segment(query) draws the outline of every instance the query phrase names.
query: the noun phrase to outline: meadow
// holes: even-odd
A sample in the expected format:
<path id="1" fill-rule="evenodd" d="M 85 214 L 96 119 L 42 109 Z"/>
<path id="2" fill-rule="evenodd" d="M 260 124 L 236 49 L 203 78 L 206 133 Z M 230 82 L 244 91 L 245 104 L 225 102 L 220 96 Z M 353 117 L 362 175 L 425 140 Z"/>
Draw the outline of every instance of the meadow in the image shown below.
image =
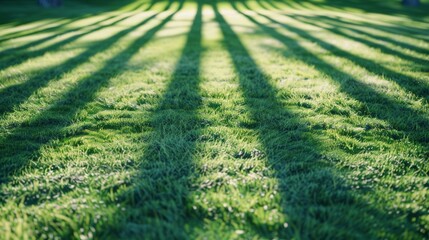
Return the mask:
<path id="1" fill-rule="evenodd" d="M 429 239 L 429 1 L 423 0 L 420 7 L 407 8 L 392 0 L 306 1 L 156 1 L 140 0 L 115 5 L 68 1 L 59 9 L 42 9 L 30 1 L 3 1 L 0 11 L 0 239 L 331 239 Z"/>

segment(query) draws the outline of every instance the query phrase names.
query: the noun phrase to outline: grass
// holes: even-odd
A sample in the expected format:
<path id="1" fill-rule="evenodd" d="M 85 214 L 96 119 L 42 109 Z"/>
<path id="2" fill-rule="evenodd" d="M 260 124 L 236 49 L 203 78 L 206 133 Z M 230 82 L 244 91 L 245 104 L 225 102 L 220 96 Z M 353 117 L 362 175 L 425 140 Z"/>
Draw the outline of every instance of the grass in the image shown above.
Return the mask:
<path id="1" fill-rule="evenodd" d="M 428 2 L 424 0 L 421 8 L 404 8 L 394 1 L 347 1 L 149 2 L 139 1 L 121 5 L 88 5 L 82 2 L 69 2 L 59 11 L 55 9 L 39 10 L 30 0 L 19 4 L 9 1 L 0 10 L 0 235 L 0 239 L 334 239 L 427 239 L 429 232 L 429 27 Z"/>

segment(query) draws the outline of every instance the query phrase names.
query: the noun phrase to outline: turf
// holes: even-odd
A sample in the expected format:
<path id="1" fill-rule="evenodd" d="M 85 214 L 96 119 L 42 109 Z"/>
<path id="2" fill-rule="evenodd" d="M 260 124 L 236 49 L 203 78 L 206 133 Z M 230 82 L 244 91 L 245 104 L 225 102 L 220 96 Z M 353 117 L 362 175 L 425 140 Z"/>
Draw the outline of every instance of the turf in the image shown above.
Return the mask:
<path id="1" fill-rule="evenodd" d="M 396 1 L 310 1 L 184 2 L 140 1 L 106 5 L 67 1 L 63 8 L 41 10 L 30 1 L 5 1 L 0 12 L 0 239 L 428 239 L 429 228 L 429 3 L 425 0 L 420 8 L 404 8 Z"/>

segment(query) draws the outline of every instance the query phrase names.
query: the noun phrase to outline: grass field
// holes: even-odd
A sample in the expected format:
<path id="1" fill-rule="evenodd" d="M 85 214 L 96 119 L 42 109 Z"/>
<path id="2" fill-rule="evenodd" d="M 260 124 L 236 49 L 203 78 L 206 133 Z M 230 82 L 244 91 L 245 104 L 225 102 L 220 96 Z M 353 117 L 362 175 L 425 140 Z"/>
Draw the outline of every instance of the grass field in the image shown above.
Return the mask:
<path id="1" fill-rule="evenodd" d="M 347 239 L 429 239 L 429 2 L 425 0 L 420 8 L 404 8 L 396 1 L 258 1 L 243 2 L 132 2 L 128 4 L 103 6 L 67 1 L 63 8 L 41 10 L 30 1 L 2 3 L 0 11 L 0 239 Z"/>

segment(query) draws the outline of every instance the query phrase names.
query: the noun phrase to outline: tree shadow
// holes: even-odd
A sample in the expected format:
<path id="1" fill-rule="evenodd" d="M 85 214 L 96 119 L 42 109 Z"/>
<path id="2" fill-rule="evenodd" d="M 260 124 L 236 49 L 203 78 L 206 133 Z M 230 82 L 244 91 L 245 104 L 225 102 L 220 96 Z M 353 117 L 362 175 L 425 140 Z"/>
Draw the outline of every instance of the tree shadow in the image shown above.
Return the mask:
<path id="1" fill-rule="evenodd" d="M 269 10 L 270 9 L 266 6 L 266 2 L 269 2 L 270 1 L 260 0 L 256 0 L 257 4 L 263 9 L 265 10 Z"/>
<path id="2" fill-rule="evenodd" d="M 381 51 L 382 53 L 390 55 L 399 57 L 399 58 L 425 67 L 429 66 L 429 60 L 422 58 L 416 57 L 405 53 L 401 50 L 397 50 L 390 48 L 383 44 L 377 42 L 371 39 L 371 40 L 361 36 L 361 31 L 356 30 L 352 28 L 346 28 L 336 24 L 327 22 L 322 22 L 330 26 L 327 27 L 323 26 L 318 18 L 312 18 L 301 16 L 289 15 L 289 17 L 301 22 L 318 27 L 333 33 L 340 36 L 353 40 L 356 42 L 364 44 L 368 47 L 377 49 Z M 353 32 L 355 34 L 347 33 L 349 32 Z M 370 61 L 369 66 L 373 63 Z M 395 73 L 396 76 L 399 73 Z M 427 68 L 426 71 L 429 71 Z"/>
<path id="3" fill-rule="evenodd" d="M 353 16 L 358 16 L 362 17 L 362 13 L 376 13 L 383 14 L 386 16 L 391 16 L 393 15 L 402 17 L 421 23 L 427 15 L 427 11 L 423 10 L 424 8 L 428 9 L 428 6 L 424 5 L 418 8 L 408 8 L 400 5 L 399 1 L 397 1 L 397 7 L 393 9 L 389 8 L 393 4 L 385 1 L 381 2 L 370 1 L 372 2 L 368 4 L 363 4 L 361 0 L 353 1 L 320 1 L 318 2 L 309 0 L 305 1 L 284 0 L 274 1 L 278 3 L 276 9 L 281 9 L 285 7 L 298 10 L 303 10 L 308 9 L 309 6 L 318 8 L 320 10 L 328 10 L 338 12 L 347 12 L 348 15 Z M 394 34 L 402 34 L 406 33 L 417 38 L 417 35 L 421 40 L 425 39 L 427 42 L 428 28 L 423 28 L 411 26 L 404 26 L 397 22 L 395 26 L 389 25 L 391 26 L 376 23 L 374 22 L 368 22 L 366 18 L 364 23 L 366 28 L 367 27 Z M 384 10 L 379 12 L 377 8 L 384 8 Z M 284 14 L 289 16 L 289 13 Z"/>
<path id="4" fill-rule="evenodd" d="M 157 1 L 155 0 L 151 0 L 148 5 L 147 2 L 143 1 L 140 1 L 142 2 L 136 4 L 135 6 L 131 6 L 131 8 L 129 9 L 124 9 L 127 11 L 136 11 L 138 10 L 147 11 L 153 7 Z M 147 4 L 148 6 L 144 9 L 139 9 L 141 8 L 145 5 Z M 130 5 L 129 3 L 128 5 Z"/>
<path id="5" fill-rule="evenodd" d="M 246 104 L 253 119 L 258 123 L 255 129 L 264 148 L 268 159 L 268 164 L 275 172 L 281 194 L 283 209 L 290 227 L 254 224 L 255 228 L 264 233 L 269 237 L 306 239 L 355 238 L 377 238 L 380 231 L 393 235 L 401 233 L 398 227 L 401 223 L 394 221 L 389 221 L 390 216 L 370 206 L 362 200 L 357 190 L 352 190 L 343 177 L 345 173 L 334 168 L 330 162 L 326 161 L 321 143 L 316 141 L 302 119 L 284 106 L 276 97 L 278 92 L 275 87 L 270 84 L 269 77 L 261 71 L 239 38 L 214 5 L 213 6 L 216 19 L 224 36 L 224 44 L 230 54 L 234 66 L 238 75 L 239 84 L 242 90 Z M 246 14 L 239 12 L 276 39 L 280 36 L 274 30 L 258 22 Z M 281 41 L 295 49 L 300 47 L 295 43 L 282 37 Z M 330 66 L 320 61 L 316 62 L 325 68 Z M 280 235 L 273 235 L 276 231 Z M 373 226 L 377 226 L 375 231 Z M 306 50 L 302 49 L 300 53 Z"/>
<path id="6" fill-rule="evenodd" d="M 365 104 L 368 110 L 360 114 L 369 114 L 374 117 L 387 121 L 395 129 L 403 133 L 403 136 L 396 136 L 395 138 L 407 137 L 419 144 L 425 143 L 429 141 L 429 134 L 422 130 L 427 129 L 429 125 L 427 118 L 409 106 L 398 101 L 377 91 L 356 79 L 352 76 L 332 66 L 300 45 L 296 40 L 289 38 L 278 32 L 273 28 L 259 22 L 252 17 L 242 12 L 239 12 L 252 22 L 259 26 L 263 31 L 284 44 L 289 48 L 300 53 L 295 55 L 299 59 L 305 63 L 314 66 L 321 72 L 332 78 L 335 82 L 339 84 L 340 90 L 357 100 Z M 362 64 L 364 68 L 369 63 L 363 63 L 364 60 L 357 58 L 351 54 L 321 40 L 300 29 L 278 21 L 264 14 L 257 12 L 257 14 L 267 19 L 271 22 L 279 25 L 298 35 L 302 38 L 314 42 L 319 46 L 329 52 L 349 60 L 355 64 Z M 405 76 L 403 80 L 399 78 L 403 77 L 399 74 L 395 77 L 396 73 L 389 71 L 385 71 L 390 74 L 397 83 L 410 91 L 414 90 L 414 93 L 422 97 L 428 97 L 424 93 L 428 88 L 416 89 L 405 82 L 406 80 L 412 81 L 411 77 Z M 416 84 L 422 85 L 422 83 L 416 82 Z M 372 68 L 367 71 L 375 70 Z M 384 74 L 381 70 L 379 73 Z M 403 114 L 398 115 L 399 112 Z"/>
<path id="7" fill-rule="evenodd" d="M 278 10 L 280 9 L 279 5 L 276 4 L 278 4 L 278 0 L 267 0 L 269 1 L 265 1 L 273 8 L 270 10 Z"/>
<path id="8" fill-rule="evenodd" d="M 22 30 L 15 29 L 18 27 L 24 26 L 25 25 L 29 23 L 31 23 L 31 21 L 28 22 L 26 22 L 26 24 L 11 23 L 7 24 L 0 24 L 0 27 L 5 28 L 14 28 L 14 31 L 8 33 L 4 33 L 0 36 L 4 37 L 13 36 L 11 35 L 22 33 L 28 31 L 28 29 L 30 29 L 29 25 L 28 27 Z M 45 21 L 42 22 L 38 24 L 32 23 L 31 28 L 33 30 L 37 30 L 47 26 L 45 25 L 49 25 L 57 22 L 63 20 L 67 19 L 66 18 L 63 18 L 59 19 L 52 19 Z"/>
<path id="9" fill-rule="evenodd" d="M 395 23 L 398 25 L 392 26 L 392 24 L 386 25 L 385 24 L 386 22 L 380 23 L 370 22 L 365 19 L 361 19 L 365 21 L 358 23 L 349 23 L 358 25 L 361 24 L 365 24 L 366 27 L 369 27 L 377 30 L 380 31 L 393 34 L 401 34 L 401 35 L 405 34 L 409 36 L 417 37 L 422 41 L 428 42 L 427 33 L 428 29 L 426 28 L 421 28 L 409 26 L 399 25 L 401 24 Z M 416 22 L 420 22 L 421 18 L 416 18 L 418 19 L 415 19 Z M 343 11 L 345 10 L 339 9 L 334 9 L 332 10 L 339 11 Z M 386 16 L 392 15 L 388 12 L 385 13 Z M 404 14 L 406 14 L 408 10 L 404 9 Z M 348 13 L 355 16 L 358 14 Z M 412 15 L 412 12 L 407 14 Z M 352 19 L 349 20 L 353 21 Z"/>
<path id="10" fill-rule="evenodd" d="M 399 34 L 399 35 L 403 35 L 403 32 L 399 30 L 397 31 L 384 31 L 382 26 L 377 26 L 377 25 L 365 22 L 365 23 L 352 22 L 341 19 L 337 17 L 334 17 L 318 15 L 314 16 L 314 20 L 320 22 L 333 25 L 341 28 L 345 28 L 360 34 L 376 40 L 380 40 L 400 47 L 406 49 L 422 54 L 429 54 L 429 49 L 422 48 L 418 46 L 414 45 L 389 37 L 371 33 L 366 30 L 359 30 L 363 28 L 368 29 L 375 29 L 381 32 L 395 34 L 395 36 Z M 309 16 L 301 16 L 307 18 Z"/>
<path id="11" fill-rule="evenodd" d="M 85 18 L 81 18 L 71 19 L 70 21 L 51 28 L 45 29 L 40 30 L 19 36 L 7 38 L 1 38 L 0 42 L 12 39 L 48 32 L 52 32 L 52 35 L 39 39 L 30 42 L 20 46 L 4 50 L 0 52 L 0 57 L 5 56 L 10 56 L 10 59 L 17 59 L 17 52 L 36 46 L 56 37 L 62 35 L 84 29 L 89 28 L 89 30 L 77 35 L 78 36 L 82 36 L 98 30 L 102 28 L 108 26 L 100 26 L 99 28 L 93 29 L 95 25 L 101 24 L 104 22 L 114 18 L 119 18 L 122 16 L 137 14 L 133 12 L 137 9 L 130 10 L 131 14 L 121 13 L 120 15 L 116 14 L 109 13 L 109 16 L 102 19 L 103 20 L 96 21 L 92 23 L 88 26 L 83 27 L 69 28 L 62 30 L 61 29 L 65 28 L 69 23 L 73 23 L 85 19 Z M 147 8 L 142 11 L 144 12 L 149 11 L 156 5 L 158 1 L 152 0 Z M 57 44 L 64 44 L 72 41 L 79 37 L 69 37 L 73 39 L 71 40 L 66 39 Z M 32 53 L 23 52 L 24 57 L 31 57 L 36 53 L 30 52 Z M 40 52 L 49 50 L 49 46 L 45 48 L 48 50 L 42 49 L 37 50 L 37 52 Z M 174 0 L 171 0 L 165 5 L 170 6 Z M 121 20 L 114 21 L 116 22 L 109 23 L 109 25 L 113 25 Z M 92 15 L 92 16 L 86 18 L 91 18 L 97 16 Z M 100 15 L 104 15 L 107 13 L 99 14 Z M 9 55 L 13 54 L 13 56 Z"/>
<path id="12" fill-rule="evenodd" d="M 184 227 L 186 218 L 191 207 L 187 205 L 187 198 L 189 194 L 190 176 L 194 174 L 193 170 L 195 165 L 193 158 L 200 132 L 205 125 L 205 121 L 199 117 L 197 111 L 202 103 L 199 84 L 200 80 L 200 65 L 202 50 L 202 2 L 198 2 L 197 10 L 179 60 L 159 104 L 150 118 L 149 123 L 152 130 L 148 135 L 141 160 L 140 172 L 133 179 L 131 184 L 122 195 L 121 199 L 127 210 L 124 214 L 118 213 L 121 224 L 113 226 L 106 226 L 106 236 L 122 238 L 126 237 L 152 239 L 186 239 L 187 235 Z"/>
<path id="13" fill-rule="evenodd" d="M 154 7 L 158 1 L 156 0 L 151 0 L 150 3 L 147 8 L 144 9 L 144 11 L 148 11 Z M 173 1 L 175 0 L 169 0 L 169 3 Z"/>
<path id="14" fill-rule="evenodd" d="M 29 48 L 37 46 L 46 42 L 54 38 L 64 34 L 70 33 L 76 31 L 80 29 L 80 27 L 78 28 L 72 28 L 67 30 L 55 32 L 51 35 L 32 41 L 28 41 L 30 42 L 17 46 L 13 46 L 4 50 L 0 51 L 0 58 L 1 56 L 3 62 L 5 62 L 23 55 L 27 52 L 22 53 L 19 51 L 26 50 Z M 101 20 L 90 24 L 94 25 L 97 25 L 112 18 L 114 18 L 114 16 L 109 17 L 104 18 Z M 89 28 L 87 27 L 83 27 L 83 29 Z M 67 24 L 63 25 L 67 27 Z M 28 34 L 31 35 L 33 34 Z M 21 37 L 16 37 L 19 38 Z M 19 55 L 17 54 L 20 53 Z"/>
<path id="15" fill-rule="evenodd" d="M 56 78 L 62 73 L 71 71 L 90 59 L 93 56 L 104 49 L 106 49 L 113 45 L 118 39 L 124 36 L 150 21 L 160 14 L 160 12 L 151 15 L 140 23 L 130 28 L 122 30 L 113 36 L 100 42 L 94 42 L 87 47 L 87 50 L 74 57 L 69 59 L 60 65 L 55 65 L 33 76 L 25 82 L 7 87 L 0 90 L 0 116 L 12 111 L 15 107 L 22 103 L 36 91 L 41 88 L 46 86 L 51 81 Z M 168 10 L 171 6 L 173 2 L 171 0 L 164 10 L 164 11 Z M 117 23 L 128 18 L 122 18 L 115 23 Z"/>
<path id="16" fill-rule="evenodd" d="M 17 33 L 15 32 L 5 35 L 4 34 L 0 40 L 0 43 L 3 42 L 14 39 L 25 37 L 42 33 L 51 32 L 62 29 L 65 26 L 74 22 L 86 18 L 84 17 L 74 17 L 76 18 L 67 19 L 64 23 L 53 25 L 55 26 L 42 27 L 41 29 L 37 28 L 30 30 L 24 30 Z"/>
<path id="17" fill-rule="evenodd" d="M 391 15 L 405 17 L 411 20 L 422 22 L 425 22 L 424 19 L 427 15 L 429 9 L 428 5 L 423 3 L 418 8 L 408 7 L 401 5 L 400 1 L 372 1 L 368 4 L 366 4 L 360 0 L 349 0 L 345 1 L 339 0 L 307 0 L 303 1 L 297 0 L 277 0 L 277 2 L 286 4 L 289 2 L 293 2 L 298 5 L 305 7 L 303 4 L 309 3 L 322 9 L 332 10 L 351 11 L 355 11 L 367 13 L 373 13 Z M 420 31 L 420 29 L 411 27 L 410 26 L 409 30 L 416 30 Z"/>
<path id="18" fill-rule="evenodd" d="M 74 32 L 79 29 L 74 28 L 61 33 L 52 35 L 42 39 L 24 45 L 17 48 L 9 49 L 1 53 L 1 55 L 5 55 L 10 57 L 6 59 L 2 59 L 3 64 L 0 64 L 0 71 L 15 65 L 15 66 L 27 61 L 31 58 L 34 58 L 42 55 L 48 52 L 52 52 L 59 49 L 65 45 L 74 41 L 84 36 L 100 30 L 107 27 L 113 26 L 122 21 L 130 17 L 131 16 L 121 16 L 119 17 L 111 16 L 90 24 L 93 25 L 97 25 L 113 18 L 119 18 L 113 22 L 96 27 L 91 27 L 87 30 L 69 37 L 65 39 L 43 48 L 33 51 L 28 52 L 24 52 L 20 54 L 18 52 L 29 47 L 33 47 L 37 45 L 61 35 Z M 11 57 L 9 54 L 13 54 Z"/>
<path id="19" fill-rule="evenodd" d="M 316 41 L 316 38 L 299 29 L 295 28 L 294 32 L 305 38 L 314 41 L 326 50 L 334 52 L 340 56 L 346 58 L 370 72 L 379 76 L 384 76 L 395 82 L 405 89 L 424 99 L 429 102 L 429 85 L 423 80 L 419 80 L 387 68 L 371 59 L 354 55 L 333 45 L 321 40 Z M 383 53 L 398 57 L 404 60 L 407 60 L 413 63 L 420 65 L 420 71 L 429 72 L 429 61 L 424 59 L 417 58 L 389 48 L 384 45 L 373 42 L 361 37 L 349 34 L 336 28 L 332 28 L 324 27 L 313 21 L 309 21 L 302 17 L 289 16 L 289 17 L 310 25 L 314 25 L 338 35 L 355 41 L 364 44 L 369 47 L 378 49 Z M 271 22 L 274 22 L 283 26 L 286 25 L 275 20 Z"/>
<path id="20" fill-rule="evenodd" d="M 93 4 L 83 1 L 64 1 L 65 5 L 60 8 L 51 8 L 45 9 L 39 6 L 36 1 L 30 0 L 25 1 L 21 0 L 16 1 L 2 1 L 2 9 L 0 9 L 0 24 L 12 24 L 16 27 L 31 23 L 35 21 L 44 20 L 48 20 L 54 22 L 64 19 L 77 20 L 82 17 L 93 16 L 110 12 L 116 11 L 130 4 L 133 0 L 109 1 L 103 1 L 103 4 Z M 61 11 L 66 7 L 67 11 Z"/>
<path id="21" fill-rule="evenodd" d="M 27 29 L 6 34 L 0 37 L 0 43 L 7 41 L 12 40 L 19 38 L 37 35 L 37 34 L 52 33 L 52 35 L 30 42 L 29 43 L 15 48 L 0 52 L 0 56 L 8 55 L 14 51 L 21 50 L 31 47 L 33 47 L 55 37 L 59 35 L 64 34 L 78 30 L 83 28 L 63 29 L 68 25 L 82 20 L 86 18 L 91 18 L 95 17 L 99 15 L 109 15 L 110 17 L 90 24 L 89 26 L 83 27 L 84 28 L 90 27 L 100 23 L 114 17 L 118 16 L 118 14 L 124 15 L 124 12 L 111 12 L 116 9 L 114 9 L 108 8 L 102 9 L 105 11 L 96 11 L 96 12 L 84 10 L 80 13 L 76 13 L 69 17 L 55 18 L 55 19 L 39 25 L 31 29 Z M 146 8 L 141 10 L 140 12 L 145 12 L 150 10 L 157 4 L 164 1 L 151 0 Z M 143 1 L 139 4 L 138 4 L 133 8 L 128 10 L 127 12 L 132 12 L 136 11 L 141 7 L 147 3 Z M 42 16 L 34 19 L 31 21 L 39 21 L 44 19 L 42 14 Z M 49 26 L 49 25 L 60 21 L 63 20 L 64 22 L 53 26 Z M 167 5 L 171 5 L 172 0 L 168 0 L 170 1 L 165 1 Z M 18 25 L 24 25 L 32 22 L 28 21 Z"/>
<path id="22" fill-rule="evenodd" d="M 5 184 L 32 160 L 37 159 L 40 149 L 52 140 L 64 138 L 67 134 L 66 128 L 71 125 L 78 112 L 88 103 L 93 101 L 99 89 L 106 85 L 112 77 L 114 77 L 122 71 L 126 63 L 133 55 L 137 51 L 150 41 L 154 36 L 183 6 L 183 1 L 181 1 L 179 7 L 172 13 L 166 17 L 158 24 L 150 29 L 141 37 L 133 41 L 126 49 L 114 56 L 104 63 L 102 68 L 88 77 L 81 79 L 66 92 L 61 99 L 48 108 L 36 115 L 30 120 L 4 134 L 0 142 L 1 147 L 0 150 L 0 184 Z M 129 33 L 153 19 L 159 12 L 145 19 L 141 22 L 129 28 L 123 30 L 102 42 L 90 48 L 84 56 L 88 55 L 92 55 L 114 45 L 117 41 Z M 80 59 L 75 60 L 80 62 L 88 60 L 87 56 L 84 60 Z M 36 86 L 31 89 L 36 91 Z M 47 84 L 47 79 L 43 85 Z"/>

